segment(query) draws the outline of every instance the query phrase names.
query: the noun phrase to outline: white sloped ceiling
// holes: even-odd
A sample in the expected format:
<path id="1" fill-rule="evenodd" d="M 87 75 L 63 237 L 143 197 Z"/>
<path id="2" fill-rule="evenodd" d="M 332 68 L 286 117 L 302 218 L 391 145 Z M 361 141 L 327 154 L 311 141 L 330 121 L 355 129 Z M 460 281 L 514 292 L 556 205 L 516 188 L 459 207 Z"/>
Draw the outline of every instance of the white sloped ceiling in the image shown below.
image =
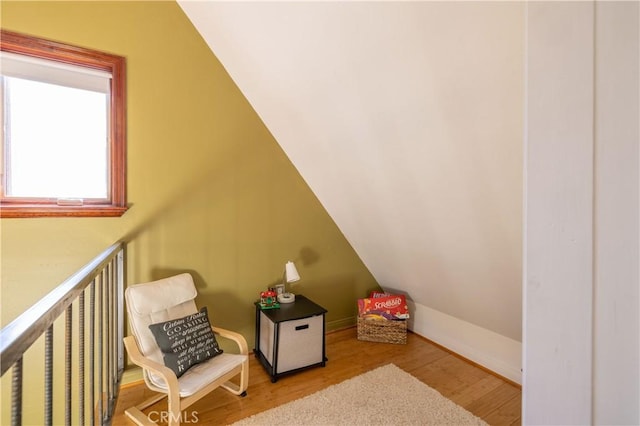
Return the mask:
<path id="1" fill-rule="evenodd" d="M 522 177 L 524 5 L 518 2 L 235 2 L 179 1 L 181 7 L 212 49 L 382 287 L 403 291 L 416 303 L 517 340 L 521 340 Z"/>

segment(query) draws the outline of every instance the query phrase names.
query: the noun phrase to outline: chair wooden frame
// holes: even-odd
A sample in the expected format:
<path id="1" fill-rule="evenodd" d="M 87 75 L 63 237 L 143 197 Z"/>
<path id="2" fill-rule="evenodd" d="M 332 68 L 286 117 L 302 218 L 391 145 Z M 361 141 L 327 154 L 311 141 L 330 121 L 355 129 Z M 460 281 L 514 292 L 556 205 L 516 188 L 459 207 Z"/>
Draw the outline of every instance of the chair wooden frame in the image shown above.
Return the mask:
<path id="1" fill-rule="evenodd" d="M 142 411 L 166 397 L 168 398 L 167 409 L 169 426 L 179 426 L 183 411 L 201 398 L 215 389 L 221 387 L 236 395 L 245 396 L 248 385 L 249 362 L 247 357 L 244 362 L 190 396 L 180 398 L 179 380 L 171 369 L 162 364 L 146 358 L 142 353 L 134 336 L 126 336 L 123 341 L 131 361 L 135 364 L 162 377 L 167 385 L 168 389 L 159 388 L 146 383 L 151 390 L 162 393 L 152 397 L 138 405 L 125 410 L 126 415 L 134 422 L 139 425 L 157 425 Z M 212 327 L 215 334 L 233 341 L 237 344 L 242 355 L 248 355 L 248 348 L 246 340 L 241 334 L 218 327 Z M 231 383 L 232 378 L 240 374 L 239 384 Z"/>

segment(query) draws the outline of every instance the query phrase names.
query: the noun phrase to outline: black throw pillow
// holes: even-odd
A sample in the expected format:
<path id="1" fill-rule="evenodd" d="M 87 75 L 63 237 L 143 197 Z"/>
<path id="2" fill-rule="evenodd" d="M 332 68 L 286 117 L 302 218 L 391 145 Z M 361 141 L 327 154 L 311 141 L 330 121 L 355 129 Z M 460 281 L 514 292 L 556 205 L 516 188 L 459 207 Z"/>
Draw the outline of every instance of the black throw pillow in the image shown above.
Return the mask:
<path id="1" fill-rule="evenodd" d="M 163 355 L 165 365 L 174 371 L 177 377 L 183 375 L 191 366 L 201 363 L 222 353 L 211 327 L 206 307 L 203 307 L 200 312 L 181 318 L 149 325 L 149 326 Z"/>

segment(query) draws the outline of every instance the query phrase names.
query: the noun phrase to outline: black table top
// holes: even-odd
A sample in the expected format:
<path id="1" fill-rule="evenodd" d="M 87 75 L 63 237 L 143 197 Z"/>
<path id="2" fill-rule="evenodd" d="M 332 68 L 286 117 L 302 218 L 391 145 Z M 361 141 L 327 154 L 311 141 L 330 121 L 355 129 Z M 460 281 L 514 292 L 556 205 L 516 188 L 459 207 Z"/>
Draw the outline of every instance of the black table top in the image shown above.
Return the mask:
<path id="1" fill-rule="evenodd" d="M 255 304 L 257 309 L 261 310 L 271 321 L 275 323 L 305 318 L 316 315 L 326 314 L 327 310 L 313 302 L 304 296 L 296 294 L 294 303 L 280 304 L 280 308 L 272 309 L 261 309 L 258 301 Z"/>

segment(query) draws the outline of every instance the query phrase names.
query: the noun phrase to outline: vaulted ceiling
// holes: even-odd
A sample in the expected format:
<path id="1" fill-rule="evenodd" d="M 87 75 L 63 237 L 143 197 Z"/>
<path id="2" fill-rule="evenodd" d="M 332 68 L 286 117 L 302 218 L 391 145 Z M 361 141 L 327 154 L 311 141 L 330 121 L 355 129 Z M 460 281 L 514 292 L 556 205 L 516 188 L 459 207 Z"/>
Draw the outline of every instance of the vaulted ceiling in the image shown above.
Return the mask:
<path id="1" fill-rule="evenodd" d="M 217 2 L 182 0 L 178 2 L 381 286 L 406 293 L 413 302 L 521 341 L 523 80 L 524 8 L 522 2 Z"/>

